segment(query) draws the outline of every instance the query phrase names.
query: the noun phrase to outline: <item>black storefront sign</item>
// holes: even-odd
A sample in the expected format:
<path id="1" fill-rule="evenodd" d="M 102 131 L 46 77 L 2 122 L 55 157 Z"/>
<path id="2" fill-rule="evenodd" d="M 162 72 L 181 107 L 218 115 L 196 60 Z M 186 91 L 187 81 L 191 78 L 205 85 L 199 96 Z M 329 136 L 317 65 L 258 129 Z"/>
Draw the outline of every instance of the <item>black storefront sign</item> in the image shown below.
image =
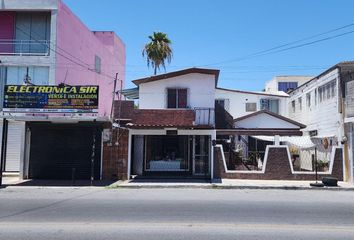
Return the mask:
<path id="1" fill-rule="evenodd" d="M 54 113 L 98 113 L 98 108 L 99 86 L 37 86 L 15 85 L 5 85 L 4 91 L 3 112 L 27 112 L 31 113 L 35 112 Z"/>

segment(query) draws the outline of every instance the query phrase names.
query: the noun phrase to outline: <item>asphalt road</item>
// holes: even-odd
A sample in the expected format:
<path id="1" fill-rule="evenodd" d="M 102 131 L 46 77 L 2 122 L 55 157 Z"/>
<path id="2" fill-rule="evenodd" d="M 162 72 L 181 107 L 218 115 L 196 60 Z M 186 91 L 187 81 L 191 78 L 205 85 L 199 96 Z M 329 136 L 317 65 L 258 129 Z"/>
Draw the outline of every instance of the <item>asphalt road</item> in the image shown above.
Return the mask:
<path id="1" fill-rule="evenodd" d="M 190 189 L 115 189 L 93 188 L 52 188 L 12 187 L 0 190 L 0 238 L 9 240 L 16 239 L 36 240 L 59 239 L 142 239 L 146 240 L 167 239 L 263 239 L 297 239 L 354 239 L 354 192 L 287 190 L 244 190 Z"/>

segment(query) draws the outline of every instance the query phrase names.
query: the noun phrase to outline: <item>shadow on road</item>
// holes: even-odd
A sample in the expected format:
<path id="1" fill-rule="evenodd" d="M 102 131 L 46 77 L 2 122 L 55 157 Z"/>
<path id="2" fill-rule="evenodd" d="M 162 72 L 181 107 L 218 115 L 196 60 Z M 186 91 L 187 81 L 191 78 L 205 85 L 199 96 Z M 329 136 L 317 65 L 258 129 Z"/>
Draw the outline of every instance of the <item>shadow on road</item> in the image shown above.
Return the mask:
<path id="1" fill-rule="evenodd" d="M 101 181 L 99 180 L 93 181 L 92 186 L 90 180 L 78 180 L 73 183 L 72 181 L 68 180 L 25 180 L 27 181 L 17 182 L 18 183 L 5 184 L 2 186 L 0 186 L 0 188 L 3 188 L 9 186 L 31 186 L 44 187 L 81 187 L 90 186 L 101 187 L 108 186 L 114 182 L 115 181 Z"/>
<path id="2" fill-rule="evenodd" d="M 130 180 L 129 182 L 134 183 L 210 183 L 210 180 L 204 179 L 193 179 L 175 178 L 153 178 L 141 177 L 137 177 L 135 178 Z"/>

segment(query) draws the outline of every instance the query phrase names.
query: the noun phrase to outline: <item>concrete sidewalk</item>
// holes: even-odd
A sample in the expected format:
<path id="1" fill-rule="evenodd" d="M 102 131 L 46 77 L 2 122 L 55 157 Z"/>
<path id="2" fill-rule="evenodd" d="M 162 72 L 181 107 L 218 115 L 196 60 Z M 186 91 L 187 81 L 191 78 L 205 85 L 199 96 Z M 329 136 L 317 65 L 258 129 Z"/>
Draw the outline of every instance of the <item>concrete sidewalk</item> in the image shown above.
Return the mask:
<path id="1" fill-rule="evenodd" d="M 347 191 L 354 191 L 354 184 L 346 182 L 338 182 L 338 187 L 325 187 L 319 188 L 310 186 L 314 181 L 296 181 L 274 180 L 249 180 L 221 179 L 211 182 L 206 180 L 184 179 L 134 179 L 127 181 L 118 181 L 113 183 L 109 181 L 95 181 L 94 187 L 123 188 L 131 188 L 135 189 L 142 188 L 194 188 L 217 189 L 273 189 L 306 190 L 312 189 L 315 190 L 324 190 Z M 75 185 L 71 185 L 71 181 L 59 181 L 51 180 L 44 181 L 36 180 L 37 181 L 29 180 L 21 180 L 16 176 L 7 176 L 3 178 L 3 185 L 9 187 L 86 187 L 90 187 L 89 181 L 77 181 Z"/>
<path id="2" fill-rule="evenodd" d="M 222 179 L 218 181 L 213 182 L 205 181 L 195 181 L 191 180 L 187 181 L 177 180 L 176 181 L 170 180 L 166 181 L 162 180 L 143 180 L 135 181 L 134 179 L 127 181 L 119 181 L 109 186 L 112 188 L 204 188 L 211 189 L 209 188 L 222 189 L 278 189 L 301 190 L 307 190 L 311 189 L 318 190 L 325 190 L 348 191 L 354 191 L 354 184 L 345 182 L 338 182 L 338 187 L 311 187 L 309 183 L 313 183 L 316 181 L 294 181 L 272 180 L 244 180 L 226 179 Z"/>
<path id="3" fill-rule="evenodd" d="M 5 185 L 9 185 L 16 184 L 24 181 L 22 179 L 21 181 L 18 174 L 5 173 L 3 176 L 2 180 L 2 184 Z"/>

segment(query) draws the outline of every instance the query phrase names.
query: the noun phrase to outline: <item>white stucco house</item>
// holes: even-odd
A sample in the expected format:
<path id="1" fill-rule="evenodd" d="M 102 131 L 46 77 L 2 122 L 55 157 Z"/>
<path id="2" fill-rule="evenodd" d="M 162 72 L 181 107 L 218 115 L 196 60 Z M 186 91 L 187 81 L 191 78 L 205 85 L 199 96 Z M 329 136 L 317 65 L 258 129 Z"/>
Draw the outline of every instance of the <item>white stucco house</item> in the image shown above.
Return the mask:
<path id="1" fill-rule="evenodd" d="M 234 118 L 238 118 L 251 113 L 262 110 L 267 110 L 281 115 L 285 115 L 287 111 L 287 102 L 288 94 L 281 91 L 270 93 L 268 92 L 244 91 L 232 89 L 228 89 L 217 87 L 215 91 L 215 96 L 216 102 L 223 106 Z"/>
<path id="2" fill-rule="evenodd" d="M 218 86 L 219 70 L 212 69 L 190 68 L 182 70 L 134 80 L 132 81 L 138 88 L 122 90 L 122 94 L 131 99 L 138 99 L 138 108 L 134 108 L 134 101 L 122 101 L 117 103 L 116 119 L 118 126 L 125 125 L 128 132 L 128 145 L 127 178 L 134 177 L 164 177 L 213 178 L 219 167 L 214 167 L 217 162 L 214 158 L 216 145 L 234 143 L 235 136 L 253 135 L 284 136 L 301 135 L 300 129 L 305 126 L 279 115 L 286 112 L 287 94 L 283 92 L 272 93 L 244 91 L 220 88 Z M 264 159 L 266 146 L 275 143 L 278 147 L 281 141 L 276 140 L 266 142 L 261 139 L 255 141 Z M 248 127 L 235 125 L 235 119 L 247 116 Z M 246 150 L 253 151 L 254 137 L 246 145 Z"/>

